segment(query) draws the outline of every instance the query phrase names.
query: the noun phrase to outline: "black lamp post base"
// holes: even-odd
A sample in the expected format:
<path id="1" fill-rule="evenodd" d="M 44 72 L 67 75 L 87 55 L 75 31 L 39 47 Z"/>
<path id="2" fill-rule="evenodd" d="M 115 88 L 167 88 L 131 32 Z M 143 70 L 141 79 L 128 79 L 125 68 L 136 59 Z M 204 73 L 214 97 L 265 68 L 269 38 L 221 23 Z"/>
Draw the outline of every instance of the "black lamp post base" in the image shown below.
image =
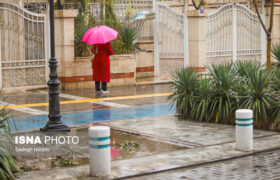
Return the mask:
<path id="1" fill-rule="evenodd" d="M 45 127 L 44 128 L 40 128 L 40 131 L 49 132 L 70 132 L 70 128 L 66 125 L 62 123 L 56 124 L 58 123 L 51 124 L 53 123 L 47 123 Z"/>
<path id="2" fill-rule="evenodd" d="M 40 131 L 49 132 L 70 132 L 70 128 L 64 124 L 63 123 L 60 119 L 61 118 L 60 111 L 59 89 L 60 81 L 58 80 L 57 67 L 58 62 L 55 56 L 55 41 L 54 20 L 54 0 L 50 0 L 50 36 L 51 54 L 51 58 L 49 59 L 49 63 L 50 71 L 48 84 L 49 88 L 49 120 L 45 126 L 45 127 L 40 129 Z"/>

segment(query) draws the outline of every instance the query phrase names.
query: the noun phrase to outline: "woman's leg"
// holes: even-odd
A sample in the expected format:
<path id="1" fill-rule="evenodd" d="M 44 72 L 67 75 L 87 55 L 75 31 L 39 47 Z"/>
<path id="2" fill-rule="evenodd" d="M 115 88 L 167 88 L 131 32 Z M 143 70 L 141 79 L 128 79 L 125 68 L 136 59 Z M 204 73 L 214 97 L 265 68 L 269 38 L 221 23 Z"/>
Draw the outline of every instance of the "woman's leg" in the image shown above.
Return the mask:
<path id="1" fill-rule="evenodd" d="M 96 91 L 100 91 L 100 81 L 95 81 L 95 89 Z"/>
<path id="2" fill-rule="evenodd" d="M 103 91 L 107 91 L 107 82 L 102 82 L 102 89 Z"/>

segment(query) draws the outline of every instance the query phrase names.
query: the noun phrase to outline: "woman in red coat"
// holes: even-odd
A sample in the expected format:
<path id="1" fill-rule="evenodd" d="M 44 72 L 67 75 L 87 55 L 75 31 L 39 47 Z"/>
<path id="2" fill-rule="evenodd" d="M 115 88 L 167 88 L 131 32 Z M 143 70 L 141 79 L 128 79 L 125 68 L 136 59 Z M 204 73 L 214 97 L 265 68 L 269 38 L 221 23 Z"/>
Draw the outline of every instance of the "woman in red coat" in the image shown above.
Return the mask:
<path id="1" fill-rule="evenodd" d="M 107 83 L 110 82 L 110 61 L 109 56 L 112 55 L 113 55 L 113 51 L 109 42 L 105 44 L 94 44 L 91 49 L 91 52 L 95 55 L 92 61 L 93 77 L 94 82 L 95 80 L 95 89 L 97 94 L 99 94 L 102 92 L 103 94 L 107 94 L 109 93 L 107 90 Z M 102 85 L 101 90 L 100 88 L 100 81 Z"/>

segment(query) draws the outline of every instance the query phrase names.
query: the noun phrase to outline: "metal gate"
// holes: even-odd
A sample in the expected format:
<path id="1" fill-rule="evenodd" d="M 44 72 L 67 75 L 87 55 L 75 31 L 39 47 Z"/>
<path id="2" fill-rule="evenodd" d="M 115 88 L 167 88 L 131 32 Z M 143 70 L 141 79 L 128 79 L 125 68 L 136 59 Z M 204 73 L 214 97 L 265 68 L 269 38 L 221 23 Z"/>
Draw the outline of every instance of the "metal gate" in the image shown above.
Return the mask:
<path id="1" fill-rule="evenodd" d="M 9 89 L 28 87 L 37 87 L 46 86 L 47 78 L 47 46 L 46 37 L 47 33 L 46 22 L 46 14 L 39 14 L 28 11 L 18 4 L 13 3 L 5 0 L 0 0 L 0 58 L 1 62 L 0 75 L 0 88 Z"/>
<path id="2" fill-rule="evenodd" d="M 235 62 L 239 60 L 245 61 L 250 60 L 257 61 L 261 62 L 262 54 L 261 45 L 262 41 L 261 34 L 261 25 L 258 18 L 257 14 L 253 12 L 242 4 L 231 3 L 223 6 L 214 12 L 207 16 L 207 36 L 207 42 L 206 63 L 220 63 Z"/>
<path id="3" fill-rule="evenodd" d="M 185 42 L 184 35 L 185 31 L 184 30 L 184 21 L 186 17 L 182 14 L 178 13 L 171 8 L 166 5 L 160 3 L 156 3 L 155 11 L 156 13 L 155 30 L 154 37 L 155 61 L 155 75 L 169 75 L 170 71 L 179 67 L 184 67 L 184 59 L 185 48 L 184 40 Z"/>

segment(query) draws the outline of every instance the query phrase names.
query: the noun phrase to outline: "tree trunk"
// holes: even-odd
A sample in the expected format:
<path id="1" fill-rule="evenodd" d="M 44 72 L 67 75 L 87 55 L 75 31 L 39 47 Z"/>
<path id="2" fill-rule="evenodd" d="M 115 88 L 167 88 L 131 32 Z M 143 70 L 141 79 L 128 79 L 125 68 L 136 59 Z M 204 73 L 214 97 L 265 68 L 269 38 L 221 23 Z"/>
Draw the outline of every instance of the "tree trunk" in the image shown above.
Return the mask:
<path id="1" fill-rule="evenodd" d="M 268 70 L 270 71 L 271 67 L 271 43 L 272 45 L 271 39 L 271 35 L 270 35 L 268 36 L 267 37 L 267 64 L 266 65 Z"/>
<path id="2" fill-rule="evenodd" d="M 104 1 L 106 0 L 101 0 L 100 14 L 100 19 L 104 24 L 104 18 L 105 20 L 104 13 L 105 5 Z"/>
<path id="3" fill-rule="evenodd" d="M 270 17 L 270 21 L 269 28 L 267 29 L 262 19 L 258 10 L 257 3 L 256 5 L 256 0 L 253 0 L 253 4 L 254 4 L 257 15 L 264 30 L 266 34 L 267 38 L 267 59 L 266 66 L 269 71 L 270 71 L 271 67 L 271 44 L 272 46 L 271 37 L 273 25 L 274 5 L 275 0 L 271 0 L 271 4 Z"/>

